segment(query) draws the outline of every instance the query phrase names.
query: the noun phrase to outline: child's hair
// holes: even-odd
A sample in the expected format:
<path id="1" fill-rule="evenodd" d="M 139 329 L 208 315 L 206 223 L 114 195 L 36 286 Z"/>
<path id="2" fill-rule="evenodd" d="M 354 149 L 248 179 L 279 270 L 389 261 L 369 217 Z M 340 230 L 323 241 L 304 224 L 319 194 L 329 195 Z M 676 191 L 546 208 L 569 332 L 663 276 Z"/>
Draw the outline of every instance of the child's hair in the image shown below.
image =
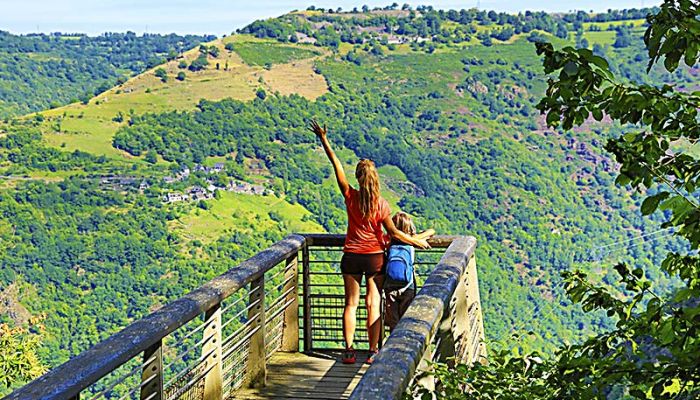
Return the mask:
<path id="1" fill-rule="evenodd" d="M 407 213 L 402 212 L 398 212 L 392 217 L 393 222 L 397 229 L 409 235 L 416 235 L 416 229 L 412 219 Z"/>

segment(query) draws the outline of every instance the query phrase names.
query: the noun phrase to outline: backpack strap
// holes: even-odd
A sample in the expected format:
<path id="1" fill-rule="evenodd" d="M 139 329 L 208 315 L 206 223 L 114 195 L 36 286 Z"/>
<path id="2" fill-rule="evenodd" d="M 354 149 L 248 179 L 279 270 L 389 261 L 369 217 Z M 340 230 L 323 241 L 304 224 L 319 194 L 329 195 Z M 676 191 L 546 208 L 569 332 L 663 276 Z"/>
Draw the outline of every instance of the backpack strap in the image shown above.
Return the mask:
<path id="1" fill-rule="evenodd" d="M 413 274 L 413 285 L 414 293 L 417 293 L 417 287 L 416 270 L 414 265 Z"/>

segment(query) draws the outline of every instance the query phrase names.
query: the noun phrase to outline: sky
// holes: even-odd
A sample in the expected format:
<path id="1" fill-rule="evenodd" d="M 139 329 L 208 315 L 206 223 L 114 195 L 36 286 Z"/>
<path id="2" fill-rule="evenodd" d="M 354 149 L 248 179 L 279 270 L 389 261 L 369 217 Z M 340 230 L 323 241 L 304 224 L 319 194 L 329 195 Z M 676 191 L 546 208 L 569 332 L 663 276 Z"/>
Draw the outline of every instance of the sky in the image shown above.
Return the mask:
<path id="1" fill-rule="evenodd" d="M 305 9 L 310 6 L 350 9 L 366 4 L 371 7 L 390 5 L 394 0 L 375 1 L 369 0 L 330 0 L 302 1 L 280 0 L 195 0 L 0 0 L 0 29 L 16 33 L 56 32 L 85 33 L 93 35 L 108 31 L 115 32 L 133 31 L 140 34 L 144 32 L 155 33 L 229 34 L 257 19 L 273 17 L 295 9 Z M 457 9 L 478 7 L 482 9 L 511 12 L 530 10 L 558 11 L 583 10 L 604 11 L 608 9 L 636 8 L 660 4 L 655 0 L 503 0 L 437 0 L 397 1 L 397 4 L 430 5 L 440 9 Z"/>

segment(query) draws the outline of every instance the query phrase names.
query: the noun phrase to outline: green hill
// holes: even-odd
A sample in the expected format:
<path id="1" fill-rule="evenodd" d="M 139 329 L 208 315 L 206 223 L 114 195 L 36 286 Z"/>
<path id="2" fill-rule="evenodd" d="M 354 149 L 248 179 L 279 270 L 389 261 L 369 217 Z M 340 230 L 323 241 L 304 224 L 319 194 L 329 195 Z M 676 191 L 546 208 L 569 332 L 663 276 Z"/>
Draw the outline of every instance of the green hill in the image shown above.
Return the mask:
<path id="1" fill-rule="evenodd" d="M 184 36 L 151 34 L 138 36 L 132 32 L 122 33 L 109 33 L 94 37 L 78 34 L 63 34 L 59 33 L 45 34 L 15 35 L 0 30 L 0 119 L 62 105 L 91 97 L 130 77 L 176 56 L 183 51 L 203 41 L 213 40 L 211 36 L 188 35 Z"/>
<path id="2" fill-rule="evenodd" d="M 613 184 L 616 165 L 601 148 L 606 139 L 626 128 L 592 120 L 583 129 L 549 130 L 535 108 L 546 82 L 532 42 L 543 40 L 589 47 L 614 59 L 616 72 L 631 80 L 661 83 L 654 72 L 646 76 L 641 43 L 641 19 L 648 10 L 616 11 L 599 15 L 527 13 L 517 15 L 471 10 L 445 11 L 423 8 L 412 11 L 394 9 L 343 13 L 309 10 L 253 23 L 237 34 L 207 43 L 104 92 L 86 102 L 37 113 L 5 124 L 0 135 L 1 174 L 9 176 L 2 192 L 0 285 L 24 287 L 28 294 L 19 301 L 32 315 L 46 314 L 46 334 L 41 355 L 46 364 L 55 365 L 157 306 L 187 291 L 292 230 L 344 231 L 344 210 L 328 166 L 313 136 L 304 129 L 309 117 L 327 123 L 342 160 L 350 169 L 358 157 L 372 158 L 380 167 L 385 195 L 393 205 L 417 216 L 419 228 L 433 227 L 440 233 L 470 233 L 479 239 L 477 255 L 488 339 L 508 339 L 512 331 L 532 331 L 531 340 L 521 346 L 546 350 L 564 341 L 576 341 L 611 324 L 605 316 L 585 313 L 565 300 L 558 273 L 573 266 L 583 266 L 604 282 L 612 277 L 611 265 L 618 259 L 651 268 L 676 242 L 646 240 L 602 256 L 601 246 L 634 238 L 659 227 L 640 215 L 638 197 L 625 194 Z M 162 195 L 183 192 L 194 186 L 224 185 L 233 180 L 261 186 L 275 194 L 261 197 L 220 191 L 219 197 L 198 202 L 163 203 Z M 695 71 L 685 69 L 674 78 L 677 85 L 693 88 Z M 654 268 L 650 269 L 661 290 L 672 283 Z M 130 184 L 102 183 L 108 177 L 131 178 Z M 222 163 L 220 172 L 198 171 Z M 193 171 L 186 177 L 173 180 L 186 167 Z M 141 192 L 136 188 L 144 179 L 149 186 Z"/>

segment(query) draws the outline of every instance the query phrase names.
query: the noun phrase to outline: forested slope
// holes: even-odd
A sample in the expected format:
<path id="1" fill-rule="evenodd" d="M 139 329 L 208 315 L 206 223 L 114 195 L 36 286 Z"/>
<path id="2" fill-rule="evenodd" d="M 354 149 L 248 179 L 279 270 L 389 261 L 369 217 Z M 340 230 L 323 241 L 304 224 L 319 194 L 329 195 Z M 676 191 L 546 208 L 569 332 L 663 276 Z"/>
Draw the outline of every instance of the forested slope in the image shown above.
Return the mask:
<path id="1" fill-rule="evenodd" d="M 648 10 L 615 11 L 599 15 L 526 13 L 517 16 L 469 10 L 447 12 L 425 8 L 342 13 L 311 10 L 253 23 L 239 34 L 193 49 L 180 61 L 174 60 L 114 88 L 86 103 L 44 112 L 7 123 L 0 141 L 3 175 L 9 175 L 2 192 L 0 288 L 14 283 L 21 288 L 20 302 L 34 315 L 46 314 L 42 360 L 52 366 L 155 307 L 187 291 L 294 229 L 343 232 L 345 221 L 342 199 L 334 186 L 331 171 L 311 134 L 304 129 L 310 117 L 328 124 L 330 140 L 338 146 L 341 159 L 350 167 L 360 157 L 372 158 L 380 167 L 385 194 L 393 205 L 417 216 L 419 228 L 434 227 L 439 233 L 472 234 L 479 239 L 477 256 L 488 339 L 508 339 L 512 331 L 534 332 L 521 346 L 546 350 L 563 341 L 575 341 L 611 324 L 604 315 L 585 314 L 565 300 L 558 273 L 578 264 L 604 280 L 612 278 L 610 264 L 619 259 L 646 266 L 655 265 L 677 243 L 653 236 L 641 242 L 633 238 L 659 229 L 655 223 L 641 218 L 638 199 L 622 193 L 612 182 L 616 166 L 602 150 L 601 142 L 626 128 L 592 120 L 584 128 L 568 131 L 548 129 L 534 107 L 544 91 L 545 79 L 532 42 L 544 40 L 589 47 L 615 60 L 614 69 L 629 79 L 660 83 L 656 74 L 644 75 L 646 64 L 640 57 L 642 18 Z M 196 185 L 225 184 L 231 179 L 246 180 L 275 192 L 261 201 L 220 191 L 216 198 L 190 203 L 163 203 L 162 195 Z M 129 176 L 149 184 L 142 192 L 128 186 L 117 190 L 98 183 L 106 176 Z M 685 69 L 672 82 L 691 89 L 698 71 Z M 649 268 L 661 290 L 673 282 Z M 186 167 L 194 172 L 184 180 L 165 183 Z M 223 168 L 214 175 L 196 168 L 219 163 Z M 615 246 L 606 254 L 601 246 L 633 239 L 630 246 Z M 219 83 L 214 98 L 206 97 L 213 79 Z"/>
<path id="2" fill-rule="evenodd" d="M 135 75 L 162 63 L 167 59 L 174 59 L 182 52 L 202 42 L 214 38 L 192 35 L 185 36 L 152 34 L 139 36 L 133 33 L 110 33 L 95 37 L 78 34 L 48 34 L 14 35 L 0 30 L 0 118 L 19 115 L 90 98 Z"/>

